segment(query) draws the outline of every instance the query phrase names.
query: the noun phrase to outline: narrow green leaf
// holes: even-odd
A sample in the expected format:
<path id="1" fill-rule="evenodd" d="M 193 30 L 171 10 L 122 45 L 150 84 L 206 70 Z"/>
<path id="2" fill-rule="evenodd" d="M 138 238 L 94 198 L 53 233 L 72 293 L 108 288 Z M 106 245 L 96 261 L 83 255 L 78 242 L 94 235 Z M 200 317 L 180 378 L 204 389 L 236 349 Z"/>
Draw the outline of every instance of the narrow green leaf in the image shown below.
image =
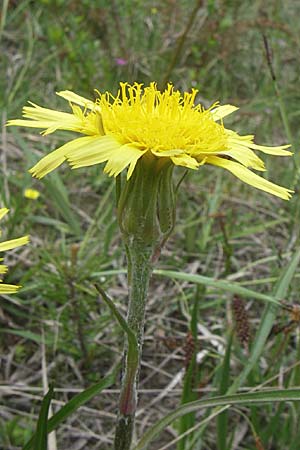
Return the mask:
<path id="1" fill-rule="evenodd" d="M 286 406 L 284 403 L 280 403 L 272 415 L 270 415 L 268 421 L 267 425 L 262 423 L 262 421 L 257 418 L 256 428 L 259 433 L 264 436 L 264 442 L 271 442 L 272 439 L 273 441 L 278 431 L 280 434 L 282 430 L 282 415 L 286 410 Z M 287 421 L 291 419 L 292 413 L 290 416 L 288 413 Z"/>
<path id="2" fill-rule="evenodd" d="M 197 329 L 199 305 L 200 301 L 205 289 L 200 285 L 201 292 L 197 285 L 197 293 L 194 299 L 194 303 L 192 307 L 191 316 L 190 329 L 191 335 L 195 344 L 193 350 L 193 354 L 187 368 L 184 378 L 181 401 L 181 404 L 185 404 L 197 399 L 197 395 L 196 389 L 198 382 L 198 367 L 196 358 L 197 354 L 197 335 L 198 329 Z M 183 435 L 188 430 L 192 428 L 195 424 L 195 413 L 191 413 L 181 417 L 179 424 L 179 435 Z M 182 438 L 178 443 L 177 448 L 179 450 L 185 450 L 188 440 L 191 436 Z"/>
<path id="3" fill-rule="evenodd" d="M 117 368 L 115 371 L 104 378 L 104 379 L 76 395 L 67 403 L 55 414 L 48 420 L 48 425 L 47 429 L 48 433 L 54 430 L 80 407 L 82 406 L 97 395 L 104 389 L 108 388 L 115 382 L 116 374 L 118 370 Z M 23 450 L 29 450 L 37 447 L 33 447 L 35 443 L 35 434 L 30 440 L 23 448 Z"/>
<path id="4" fill-rule="evenodd" d="M 225 291 L 245 297 L 258 300 L 276 305 L 280 305 L 280 301 L 284 296 L 280 296 L 276 297 L 269 295 L 261 293 L 245 288 L 234 282 L 230 282 L 225 280 L 220 280 L 200 275 L 190 274 L 182 272 L 173 271 L 165 270 L 156 270 L 153 272 L 157 275 L 165 276 L 167 277 L 204 285 L 208 287 L 211 287 Z"/>
<path id="5" fill-rule="evenodd" d="M 274 228 L 279 225 L 285 223 L 289 223 L 290 219 L 288 218 L 282 218 L 264 222 L 260 222 L 257 224 L 242 228 L 243 229 L 237 229 L 232 233 L 230 237 L 231 241 L 242 237 L 246 237 L 250 235 L 256 235 L 260 233 L 264 232 L 269 228 Z M 222 235 L 221 233 L 217 233 L 212 235 L 211 239 L 221 240 Z"/>
<path id="6" fill-rule="evenodd" d="M 0 332 L 7 333 L 22 337 L 22 338 L 33 341 L 37 343 L 41 343 L 43 341 L 42 340 L 40 335 L 33 332 L 27 330 L 15 329 L 4 328 L 0 328 Z M 51 344 L 52 342 L 47 337 L 45 340 L 46 345 L 47 344 Z"/>
<path id="7" fill-rule="evenodd" d="M 76 395 L 67 403 L 54 415 L 53 415 L 49 421 L 49 431 L 53 431 L 63 421 L 75 412 L 78 408 L 86 403 L 100 393 L 102 390 L 107 388 L 114 384 L 117 370 L 107 376 L 102 380 L 100 382 L 93 385 L 82 392 Z"/>
<path id="8" fill-rule="evenodd" d="M 44 397 L 42 402 L 36 429 L 34 450 L 47 450 L 47 438 L 48 430 L 47 432 L 48 424 L 48 414 L 51 401 L 54 393 L 53 386 L 50 387 L 47 393 Z"/>
<path id="9" fill-rule="evenodd" d="M 69 233 L 70 229 L 69 225 L 62 221 L 48 217 L 37 215 L 33 215 L 28 218 L 35 224 L 40 224 L 55 228 L 60 231 L 64 233 Z"/>
<path id="10" fill-rule="evenodd" d="M 220 387 L 219 391 L 220 395 L 224 395 L 228 389 L 230 377 L 230 363 L 232 340 L 232 333 L 230 333 L 227 347 L 223 362 L 223 364 L 219 373 L 219 379 Z M 228 423 L 228 412 L 224 411 L 217 416 L 217 444 L 218 450 L 226 450 L 227 433 Z"/>
<path id="11" fill-rule="evenodd" d="M 215 397 L 208 399 L 195 401 L 188 404 L 181 405 L 181 406 L 171 413 L 167 415 L 148 430 L 133 449 L 134 450 L 142 450 L 146 449 L 151 441 L 162 431 L 175 420 L 182 416 L 191 412 L 206 408 L 239 405 L 261 404 L 286 401 L 300 401 L 300 389 L 267 390 L 258 392 L 251 392 Z"/>
<path id="12" fill-rule="evenodd" d="M 138 364 L 138 346 L 137 339 L 134 333 L 128 325 L 126 320 L 120 313 L 113 302 L 109 297 L 104 291 L 99 284 L 94 284 L 97 290 L 109 308 L 123 330 L 126 334 L 128 341 L 128 359 L 134 364 Z"/>

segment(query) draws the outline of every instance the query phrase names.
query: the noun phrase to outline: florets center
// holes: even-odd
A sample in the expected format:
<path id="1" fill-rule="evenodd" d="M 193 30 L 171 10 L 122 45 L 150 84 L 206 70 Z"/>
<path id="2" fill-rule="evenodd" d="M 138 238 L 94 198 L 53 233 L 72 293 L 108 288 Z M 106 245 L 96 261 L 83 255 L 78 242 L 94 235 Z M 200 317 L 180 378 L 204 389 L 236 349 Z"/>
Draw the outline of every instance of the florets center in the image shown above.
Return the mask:
<path id="1" fill-rule="evenodd" d="M 172 85 L 168 85 L 167 89 L 163 92 L 158 91 L 154 82 L 142 90 L 142 85 L 136 83 L 132 86 L 122 82 L 119 92 L 115 98 L 108 93 L 100 95 L 98 102 L 101 112 L 105 133 L 110 134 L 117 138 L 119 142 L 132 144 L 141 149 L 155 150 L 161 152 L 169 150 L 178 149 L 195 156 L 200 153 L 213 151 L 217 148 L 226 149 L 227 138 L 223 125 L 215 122 L 209 109 L 205 111 L 202 106 L 194 104 L 197 91 L 193 89 L 191 93 L 185 93 L 181 95 L 180 91 L 175 91 Z"/>

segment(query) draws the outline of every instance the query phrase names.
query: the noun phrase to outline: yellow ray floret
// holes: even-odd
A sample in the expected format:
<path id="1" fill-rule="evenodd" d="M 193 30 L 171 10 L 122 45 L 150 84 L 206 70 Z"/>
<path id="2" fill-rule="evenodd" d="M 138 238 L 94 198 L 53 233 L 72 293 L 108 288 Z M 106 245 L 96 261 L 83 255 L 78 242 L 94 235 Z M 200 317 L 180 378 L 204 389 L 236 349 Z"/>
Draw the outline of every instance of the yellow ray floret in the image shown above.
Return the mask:
<path id="1" fill-rule="evenodd" d="M 0 273 L 1 275 L 7 273 L 7 271 L 8 269 L 6 265 L 1 264 L 0 267 Z"/>
<path id="2" fill-rule="evenodd" d="M 20 238 L 19 238 L 2 242 L 0 242 L 0 252 L 4 252 L 4 251 L 12 249 L 25 245 L 29 242 L 29 236 L 25 236 Z M 9 294 L 14 293 L 21 287 L 19 286 L 6 284 L 2 283 L 2 277 L 0 280 L 0 294 Z M 6 208 L 0 208 L 0 219 L 5 216 L 8 212 L 9 210 Z M 0 275 L 6 274 L 7 270 L 7 266 L 2 264 L 0 266 Z M 0 261 L 2 261 L 1 257 Z"/>
<path id="3" fill-rule="evenodd" d="M 236 106 L 214 104 L 206 110 L 202 105 L 194 103 L 197 91 L 179 93 L 170 83 L 165 91 L 159 91 L 154 82 L 145 88 L 140 84 L 120 83 L 120 87 L 116 96 L 96 91 L 97 97 L 94 102 L 70 91 L 62 91 L 57 94 L 68 101 L 73 113 L 69 113 L 43 108 L 32 103 L 23 109 L 24 120 L 10 120 L 7 124 L 33 127 L 43 129 L 42 134 L 49 134 L 59 129 L 77 132 L 84 136 L 71 140 L 40 160 L 30 171 L 34 176 L 41 178 L 67 160 L 73 169 L 107 162 L 103 170 L 111 176 L 116 176 L 127 169 L 127 179 L 130 178 L 141 157 L 164 158 L 177 166 L 198 169 L 205 164 L 210 164 L 224 168 L 246 183 L 284 199 L 288 199 L 292 191 L 267 181 L 249 170 L 265 171 L 264 163 L 253 150 L 276 156 L 290 156 L 289 145 L 273 147 L 262 146 L 255 144 L 253 135 L 242 136 L 234 131 L 224 127 L 223 119 L 237 110 Z"/>
<path id="4" fill-rule="evenodd" d="M 15 293 L 19 290 L 21 286 L 6 284 L 0 282 L 0 295 L 7 294 L 11 294 Z"/>

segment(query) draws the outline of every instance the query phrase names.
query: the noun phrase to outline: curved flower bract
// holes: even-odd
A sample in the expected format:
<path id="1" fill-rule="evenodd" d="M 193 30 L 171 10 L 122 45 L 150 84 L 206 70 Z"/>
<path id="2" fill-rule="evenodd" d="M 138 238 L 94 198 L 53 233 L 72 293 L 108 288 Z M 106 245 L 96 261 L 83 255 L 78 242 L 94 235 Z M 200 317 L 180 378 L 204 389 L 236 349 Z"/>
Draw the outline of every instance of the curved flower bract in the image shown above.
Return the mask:
<path id="1" fill-rule="evenodd" d="M 42 134 L 49 134 L 59 129 L 73 131 L 84 135 L 65 144 L 40 160 L 30 171 L 36 178 L 41 178 L 67 160 L 73 169 L 107 162 L 103 172 L 115 177 L 127 168 L 127 180 L 131 177 L 138 161 L 145 155 L 155 158 L 166 158 L 176 165 L 198 170 L 204 163 L 221 167 L 227 170 L 245 183 L 284 199 L 288 199 L 292 191 L 270 182 L 249 170 L 265 171 L 264 162 L 252 150 L 278 156 L 287 156 L 292 154 L 287 149 L 289 145 L 273 147 L 262 146 L 255 144 L 253 135 L 242 136 L 223 126 L 223 118 L 237 110 L 236 106 L 228 105 L 219 106 L 217 102 L 206 110 L 201 104 L 195 104 L 197 89 L 182 94 L 170 84 L 164 92 L 158 90 L 154 82 L 147 87 L 137 84 L 120 83 L 120 88 L 115 98 L 109 93 L 102 94 L 96 90 L 98 97 L 94 102 L 69 91 L 57 93 L 71 104 L 72 114 L 43 108 L 32 103 L 23 109 L 24 120 L 9 120 L 8 125 L 26 126 L 43 129 Z"/>
<path id="2" fill-rule="evenodd" d="M 29 236 L 25 236 L 23 237 L 6 241 L 0 242 L 0 252 L 2 252 L 22 246 L 29 242 Z M 2 281 L 2 277 L 7 271 L 7 266 L 0 263 L 0 294 L 11 294 L 16 292 L 20 287 L 15 285 L 5 284 Z M 6 208 L 0 208 L 0 220 L 10 211 Z M 3 261 L 3 258 L 1 258 L 0 261 Z M 0 234 L 1 236 L 1 231 Z"/>

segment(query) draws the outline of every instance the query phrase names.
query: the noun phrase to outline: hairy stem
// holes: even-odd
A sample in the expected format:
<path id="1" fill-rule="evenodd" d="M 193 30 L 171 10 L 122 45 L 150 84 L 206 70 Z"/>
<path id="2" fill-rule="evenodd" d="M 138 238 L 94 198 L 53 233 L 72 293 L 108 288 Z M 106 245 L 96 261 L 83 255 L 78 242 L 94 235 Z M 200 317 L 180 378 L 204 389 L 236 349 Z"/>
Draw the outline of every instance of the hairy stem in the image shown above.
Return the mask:
<path id="1" fill-rule="evenodd" d="M 152 247 L 145 247 L 144 243 L 136 238 L 126 243 L 126 248 L 128 263 L 129 300 L 127 321 L 128 325 L 135 335 L 137 340 L 137 346 L 136 351 L 128 351 L 128 347 L 125 345 L 124 354 L 124 369 L 120 396 L 119 411 L 116 429 L 114 448 L 116 450 L 130 450 L 133 435 L 135 415 L 137 403 L 137 390 L 141 358 L 144 329 L 145 314 L 147 293 L 152 269 L 151 263 Z"/>

